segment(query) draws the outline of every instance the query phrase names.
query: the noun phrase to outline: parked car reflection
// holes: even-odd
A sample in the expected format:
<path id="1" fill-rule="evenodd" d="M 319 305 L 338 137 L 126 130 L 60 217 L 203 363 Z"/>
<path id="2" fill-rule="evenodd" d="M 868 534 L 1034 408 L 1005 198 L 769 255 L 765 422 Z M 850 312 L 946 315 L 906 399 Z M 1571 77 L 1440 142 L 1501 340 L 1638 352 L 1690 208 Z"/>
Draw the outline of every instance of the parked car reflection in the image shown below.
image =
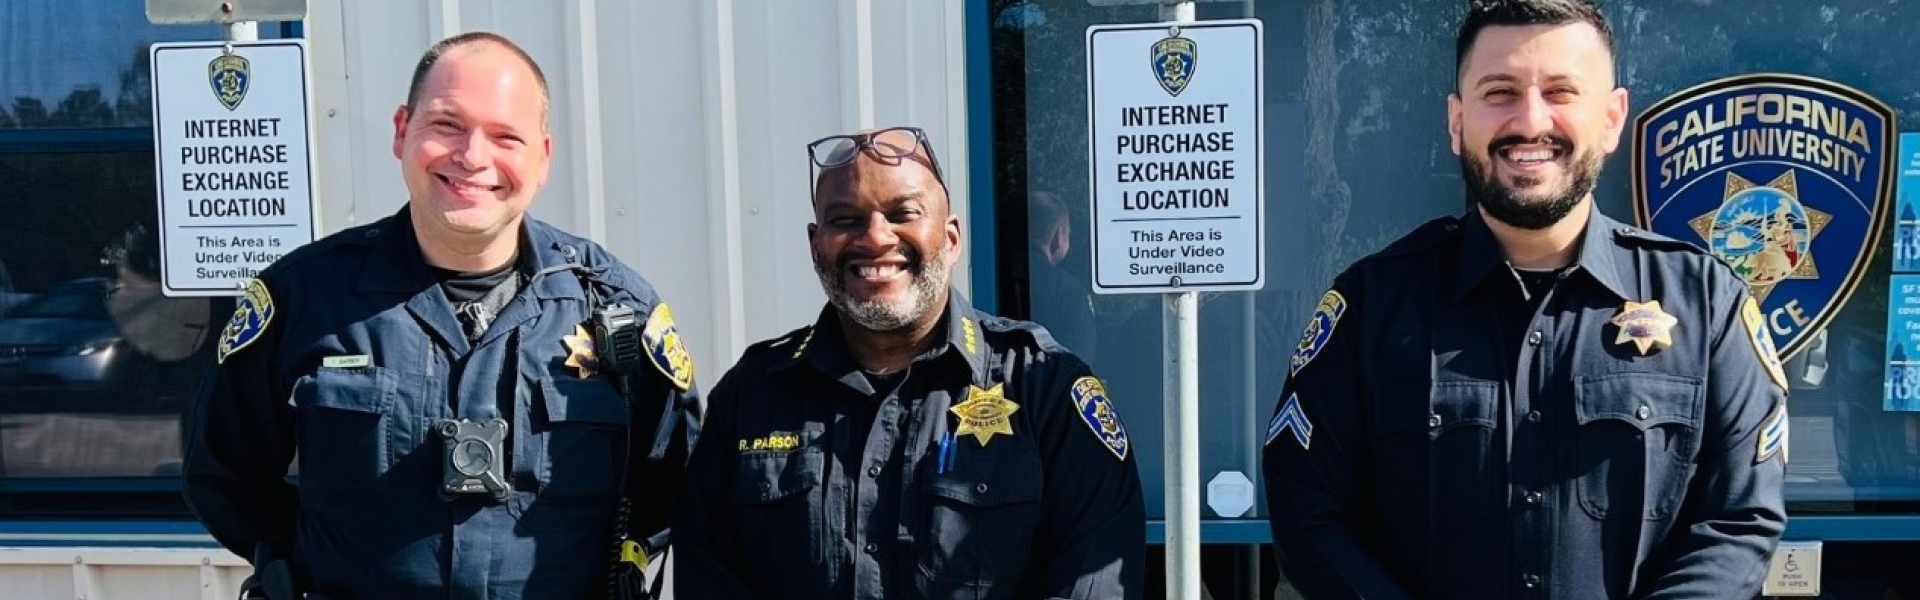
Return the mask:
<path id="1" fill-rule="evenodd" d="M 128 391 L 135 360 L 110 318 L 105 301 L 108 282 L 105 278 L 91 277 L 70 281 L 11 307 L 0 316 L 0 398 L 11 400 L 9 410 L 43 402 L 67 404 L 77 400 L 101 400 Z"/>

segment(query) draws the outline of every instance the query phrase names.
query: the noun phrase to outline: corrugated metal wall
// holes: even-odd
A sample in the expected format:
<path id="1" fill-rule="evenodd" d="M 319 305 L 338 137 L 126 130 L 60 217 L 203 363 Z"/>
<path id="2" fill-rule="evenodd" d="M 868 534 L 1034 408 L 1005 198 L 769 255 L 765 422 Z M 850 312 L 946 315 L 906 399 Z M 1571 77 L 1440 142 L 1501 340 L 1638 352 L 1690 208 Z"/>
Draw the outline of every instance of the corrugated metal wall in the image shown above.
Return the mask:
<path id="1" fill-rule="evenodd" d="M 433 40 L 473 28 L 501 32 L 527 48 L 551 79 L 555 151 L 553 177 L 532 208 L 536 216 L 605 244 L 661 288 L 691 345 L 703 385 L 710 386 L 748 344 L 811 322 L 824 302 L 805 250 L 804 225 L 811 220 L 804 144 L 821 136 L 878 125 L 914 124 L 927 128 L 948 173 L 966 174 L 962 3 L 892 0 L 572 0 L 552 3 L 509 0 L 437 0 L 397 3 L 368 0 L 316 0 L 308 27 L 319 85 L 316 91 L 323 226 L 329 231 L 391 214 L 405 197 L 390 149 L 393 110 L 403 101 L 413 61 Z M 965 209 L 966 181 L 957 175 L 949 182 L 960 210 Z"/>
<path id="2" fill-rule="evenodd" d="M 913 0 L 313 0 L 305 32 L 310 41 L 323 233 L 391 215 L 406 199 L 391 147 L 393 112 L 404 99 L 413 62 L 432 41 L 466 30 L 495 30 L 519 42 L 540 62 L 551 84 L 555 157 L 551 181 L 534 203 L 535 216 L 601 242 L 651 280 L 668 300 L 698 362 L 702 386 L 710 387 L 748 344 L 811 322 L 824 301 L 806 254 L 804 227 L 811 220 L 804 144 L 821 136 L 872 126 L 911 124 L 927 129 L 943 162 L 960 217 L 966 223 L 967 171 L 962 2 Z M 0 549 L 0 597 L 30 599 L 228 599 L 244 570 L 235 556 L 208 550 L 90 548 L 77 539 L 72 547 Z M 964 289 L 970 280 L 964 270 L 955 277 Z"/>

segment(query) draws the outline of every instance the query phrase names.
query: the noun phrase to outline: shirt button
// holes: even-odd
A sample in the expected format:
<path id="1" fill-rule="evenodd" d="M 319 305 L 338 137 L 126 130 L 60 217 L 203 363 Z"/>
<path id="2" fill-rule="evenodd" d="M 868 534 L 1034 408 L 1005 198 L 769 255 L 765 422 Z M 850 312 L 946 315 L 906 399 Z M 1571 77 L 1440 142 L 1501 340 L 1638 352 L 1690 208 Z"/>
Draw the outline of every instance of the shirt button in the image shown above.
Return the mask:
<path id="1" fill-rule="evenodd" d="M 877 544 L 871 543 L 867 543 L 863 549 L 865 553 L 872 554 L 876 553 L 878 549 Z"/>
<path id="2" fill-rule="evenodd" d="M 1522 579 L 1522 585 L 1528 589 L 1537 589 L 1541 583 L 1541 577 L 1535 574 L 1525 574 Z"/>
<path id="3" fill-rule="evenodd" d="M 989 488 L 988 484 L 984 483 L 980 483 L 975 486 L 976 493 L 986 493 Z"/>
<path id="4" fill-rule="evenodd" d="M 1536 411 L 1529 411 L 1525 417 L 1528 422 L 1537 423 L 1541 421 L 1542 415 L 1539 411 L 1535 410 Z"/>
<path id="5" fill-rule="evenodd" d="M 1529 333 L 1527 339 L 1528 345 L 1536 346 L 1540 345 L 1544 337 L 1541 331 L 1536 330 Z"/>
<path id="6" fill-rule="evenodd" d="M 1649 406 L 1643 404 L 1637 408 L 1635 414 L 1639 419 L 1644 420 L 1649 418 L 1651 414 L 1651 410 Z"/>
<path id="7" fill-rule="evenodd" d="M 868 469 L 867 473 L 869 477 L 877 477 L 880 472 L 880 467 L 876 465 L 877 466 L 872 466 Z"/>
<path id="8" fill-rule="evenodd" d="M 1430 414 L 1428 421 L 1429 428 L 1437 428 L 1441 426 L 1442 422 L 1442 417 L 1436 413 L 1434 414 Z"/>

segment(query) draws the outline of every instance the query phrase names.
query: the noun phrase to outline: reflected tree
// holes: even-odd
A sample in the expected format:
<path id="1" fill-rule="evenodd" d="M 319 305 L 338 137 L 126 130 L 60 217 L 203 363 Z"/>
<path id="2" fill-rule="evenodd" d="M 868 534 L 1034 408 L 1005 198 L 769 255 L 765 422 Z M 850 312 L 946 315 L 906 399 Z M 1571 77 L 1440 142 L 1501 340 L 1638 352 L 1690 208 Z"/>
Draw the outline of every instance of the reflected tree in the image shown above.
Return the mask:
<path id="1" fill-rule="evenodd" d="M 12 111 L 17 127 L 23 129 L 47 127 L 51 121 L 43 101 L 33 97 L 21 96 L 15 98 Z"/>
<path id="2" fill-rule="evenodd" d="M 99 87 L 88 87 L 74 90 L 61 102 L 52 115 L 51 126 L 56 127 L 89 128 L 111 127 L 116 125 L 114 110 L 106 101 Z"/>
<path id="3" fill-rule="evenodd" d="M 114 105 L 118 125 L 127 127 L 151 125 L 151 70 L 150 55 L 146 44 L 141 44 L 134 48 L 133 57 L 126 68 L 119 71 L 118 76 L 119 92 L 115 99 Z"/>

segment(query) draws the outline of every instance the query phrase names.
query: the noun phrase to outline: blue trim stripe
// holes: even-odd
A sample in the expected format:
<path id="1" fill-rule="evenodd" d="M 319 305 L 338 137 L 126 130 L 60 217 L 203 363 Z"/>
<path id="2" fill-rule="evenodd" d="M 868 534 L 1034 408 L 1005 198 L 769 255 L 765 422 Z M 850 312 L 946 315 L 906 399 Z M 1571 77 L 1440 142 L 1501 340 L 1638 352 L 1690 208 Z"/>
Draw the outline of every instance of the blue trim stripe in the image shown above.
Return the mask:
<path id="1" fill-rule="evenodd" d="M 1790 516 L 1783 539 L 1791 541 L 1862 542 L 1899 542 L 1920 540 L 1920 515 L 1891 515 L 1799 516 Z M 1209 544 L 1267 544 L 1273 539 L 1266 520 L 1202 520 L 1201 525 L 1202 542 Z M 1165 520 L 1148 520 L 1147 525 L 1147 542 L 1152 545 L 1164 545 L 1166 536 Z"/>
<path id="2" fill-rule="evenodd" d="M 988 0 L 967 0 L 964 19 L 965 37 L 968 177 L 969 235 L 971 290 L 969 297 L 979 310 L 998 314 L 997 266 L 994 177 L 995 173 L 990 38 L 990 4 Z"/>

